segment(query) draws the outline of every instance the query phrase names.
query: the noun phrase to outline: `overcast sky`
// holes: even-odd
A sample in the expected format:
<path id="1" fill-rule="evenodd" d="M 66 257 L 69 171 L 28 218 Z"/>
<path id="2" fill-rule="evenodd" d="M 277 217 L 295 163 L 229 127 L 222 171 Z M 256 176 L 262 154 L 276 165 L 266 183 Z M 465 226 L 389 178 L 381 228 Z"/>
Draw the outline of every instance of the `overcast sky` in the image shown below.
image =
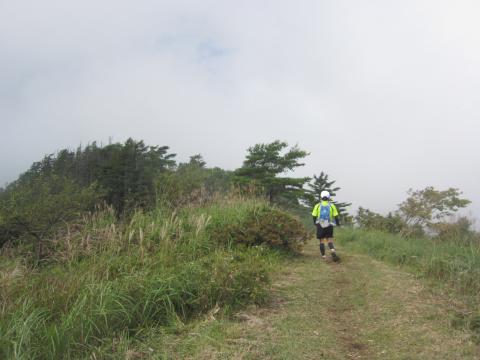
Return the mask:
<path id="1" fill-rule="evenodd" d="M 363 206 L 382 213 L 393 209 L 404 199 L 408 188 L 418 189 L 431 185 L 441 189 L 457 187 L 473 202 L 468 211 L 476 218 L 480 218 L 479 168 L 480 140 L 480 2 L 476 0 L 363 0 L 180 1 L 64 0 L 0 0 L 0 185 L 11 181 L 46 154 L 92 142 L 123 141 L 130 137 L 155 145 L 168 145 L 181 161 L 200 152 L 209 165 L 232 169 L 240 167 L 249 145 L 281 139 L 311 152 L 299 174 L 307 177 L 325 170 L 342 188 L 336 200 L 354 202 L 353 210 Z"/>

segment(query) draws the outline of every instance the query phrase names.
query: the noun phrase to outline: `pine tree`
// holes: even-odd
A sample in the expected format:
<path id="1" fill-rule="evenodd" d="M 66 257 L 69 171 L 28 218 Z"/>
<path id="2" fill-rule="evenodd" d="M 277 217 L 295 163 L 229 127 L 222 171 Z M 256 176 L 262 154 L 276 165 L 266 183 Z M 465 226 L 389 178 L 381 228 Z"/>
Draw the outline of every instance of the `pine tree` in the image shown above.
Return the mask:
<path id="1" fill-rule="evenodd" d="M 330 194 L 332 199 L 334 199 L 337 193 L 341 188 L 334 185 L 336 181 L 334 180 L 329 180 L 329 175 L 322 171 L 319 176 L 314 175 L 312 180 L 308 185 L 310 189 L 306 191 L 304 199 L 307 204 L 311 207 L 314 207 L 321 199 L 320 195 L 322 191 L 327 190 Z M 334 201 L 334 203 L 338 210 L 343 222 L 347 221 L 350 217 L 346 209 L 352 204 L 344 202 L 338 203 Z"/>
<path id="2" fill-rule="evenodd" d="M 11 184 L 10 188 L 26 183 L 31 183 L 35 178 L 54 175 L 67 178 L 73 181 L 81 187 L 87 187 L 96 183 L 105 201 L 113 206 L 119 213 L 135 207 L 149 207 L 155 203 L 155 181 L 159 174 L 173 167 L 175 154 L 168 154 L 168 146 L 146 146 L 143 141 L 136 141 L 130 138 L 123 144 L 119 143 L 111 144 L 103 147 L 99 146 L 94 142 L 83 148 L 79 147 L 75 152 L 65 149 L 60 151 L 56 154 L 47 155 L 40 161 L 33 164 L 29 170 L 20 176 L 18 180 Z"/>
<path id="3" fill-rule="evenodd" d="M 299 178 L 279 176 L 288 171 L 292 171 L 296 168 L 305 165 L 299 161 L 309 154 L 295 146 L 283 153 L 282 152 L 288 147 L 288 143 L 277 140 L 268 144 L 257 144 L 252 147 L 248 148 L 248 153 L 242 167 L 235 171 L 238 183 L 243 184 L 253 184 L 260 187 L 270 203 L 277 202 L 284 204 L 298 204 L 298 200 L 303 194 L 303 186 L 310 178 Z"/>

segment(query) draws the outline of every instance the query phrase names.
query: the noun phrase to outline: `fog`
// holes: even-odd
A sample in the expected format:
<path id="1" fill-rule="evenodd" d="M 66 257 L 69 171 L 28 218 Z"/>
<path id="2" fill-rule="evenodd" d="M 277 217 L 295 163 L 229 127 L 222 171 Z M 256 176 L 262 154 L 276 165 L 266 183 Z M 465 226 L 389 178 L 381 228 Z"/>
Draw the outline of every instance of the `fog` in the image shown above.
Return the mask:
<path id="1" fill-rule="evenodd" d="M 123 141 L 130 137 L 155 145 L 168 145 L 180 161 L 200 152 L 209 165 L 230 169 L 240 167 L 249 146 L 279 139 L 309 151 L 305 166 L 295 173 L 300 176 L 311 176 L 325 170 L 341 189 L 336 200 L 353 202 L 353 213 L 359 205 L 383 213 L 393 209 L 404 199 L 409 188 L 418 189 L 431 185 L 441 189 L 456 186 L 474 203 L 465 212 L 473 217 L 480 217 L 479 170 L 476 156 L 480 151 L 479 137 L 480 133 L 480 4 L 476 1 L 254 1 L 66 1 L 0 1 L 0 185 L 9 182 L 46 154 L 92 142 Z"/>

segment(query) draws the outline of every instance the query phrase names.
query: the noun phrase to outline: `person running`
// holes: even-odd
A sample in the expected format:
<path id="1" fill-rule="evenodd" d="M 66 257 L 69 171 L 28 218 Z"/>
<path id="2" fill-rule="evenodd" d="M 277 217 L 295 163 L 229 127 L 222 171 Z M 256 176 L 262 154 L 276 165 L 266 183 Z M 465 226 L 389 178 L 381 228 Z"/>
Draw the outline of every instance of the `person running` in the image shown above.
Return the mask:
<path id="1" fill-rule="evenodd" d="M 321 200 L 313 209 L 312 213 L 314 225 L 317 227 L 316 235 L 320 242 L 320 251 L 323 259 L 326 259 L 325 250 L 325 243 L 328 243 L 332 258 L 335 262 L 339 260 L 333 242 L 333 231 L 334 225 L 340 226 L 338 209 L 330 200 L 330 193 L 325 190 L 321 192 Z"/>

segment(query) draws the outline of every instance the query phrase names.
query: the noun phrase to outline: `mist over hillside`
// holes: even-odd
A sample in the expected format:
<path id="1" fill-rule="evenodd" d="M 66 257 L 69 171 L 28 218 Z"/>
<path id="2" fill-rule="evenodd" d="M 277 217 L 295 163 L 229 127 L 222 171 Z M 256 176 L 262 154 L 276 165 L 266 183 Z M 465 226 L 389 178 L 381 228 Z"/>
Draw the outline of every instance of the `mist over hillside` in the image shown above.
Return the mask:
<path id="1" fill-rule="evenodd" d="M 130 137 L 152 144 L 169 145 L 182 162 L 200 151 L 209 166 L 232 170 L 241 166 L 245 149 L 252 144 L 284 139 L 291 144 L 298 143 L 312 154 L 295 176 L 302 177 L 326 170 L 344 189 L 339 200 L 352 202 L 354 207 L 363 206 L 385 214 L 403 200 L 408 189 L 459 187 L 472 202 L 468 210 L 478 219 L 480 212 L 480 201 L 477 185 L 480 173 L 475 155 L 480 152 L 478 120 L 480 101 L 477 85 L 480 74 L 479 5 L 472 1 L 462 0 L 454 4 L 429 0 L 396 2 L 384 1 L 371 6 L 353 1 L 262 2 L 246 1 L 237 6 L 216 1 L 139 1 L 131 3 L 108 0 L 99 4 L 90 0 L 77 4 L 61 4 L 48 0 L 39 4 L 32 2 L 7 2 L 1 6 L 0 73 L 0 185 L 13 181 L 35 161 L 58 150 L 94 142 L 124 142 Z"/>

